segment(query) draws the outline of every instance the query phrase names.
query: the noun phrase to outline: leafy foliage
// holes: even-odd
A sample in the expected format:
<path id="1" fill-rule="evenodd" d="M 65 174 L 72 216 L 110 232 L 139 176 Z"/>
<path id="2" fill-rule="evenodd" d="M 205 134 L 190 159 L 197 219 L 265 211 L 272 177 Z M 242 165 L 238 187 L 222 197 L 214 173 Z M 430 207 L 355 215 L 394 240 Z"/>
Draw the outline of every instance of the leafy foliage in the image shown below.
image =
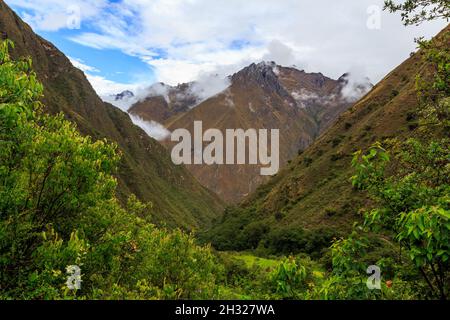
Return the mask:
<path id="1" fill-rule="evenodd" d="M 272 273 L 271 278 L 272 282 L 276 285 L 276 293 L 281 296 L 281 298 L 297 299 L 302 298 L 298 293 L 305 292 L 307 287 L 306 284 L 307 276 L 308 276 L 306 267 L 300 264 L 300 261 L 296 261 L 292 256 L 284 261 L 282 261 Z"/>
<path id="2" fill-rule="evenodd" d="M 169 231 L 157 228 L 150 223 L 149 206 L 138 202 L 134 196 L 130 197 L 126 208 L 122 208 L 115 197 L 116 179 L 112 176 L 120 159 L 116 146 L 104 140 L 92 141 L 90 137 L 82 136 L 73 124 L 65 120 L 62 115 L 53 116 L 43 113 L 43 107 L 39 101 L 42 95 L 42 85 L 37 81 L 29 59 L 11 60 L 7 50 L 13 43 L 6 41 L 0 44 L 0 290 L 2 299 L 34 299 L 113 298 L 144 299 L 165 298 L 203 298 L 215 296 L 215 259 L 208 246 L 200 247 L 195 244 L 193 237 L 179 230 Z M 76 264 L 81 270 L 82 285 L 80 290 L 71 290 L 66 285 L 66 267 Z"/>
<path id="3" fill-rule="evenodd" d="M 449 211 L 450 207 L 450 141 L 448 135 L 449 112 L 444 107 L 449 96 L 448 78 L 450 58 L 447 45 L 442 46 L 438 43 L 425 42 L 421 44 L 425 56 L 433 68 L 433 77 L 431 82 L 418 77 L 417 88 L 422 108 L 420 113 L 422 125 L 416 129 L 417 136 L 404 141 L 391 140 L 386 142 L 389 147 L 389 152 L 378 142 L 371 146 L 365 155 L 360 151 L 355 152 L 352 164 L 356 173 L 351 179 L 354 187 L 363 190 L 367 190 L 375 202 L 375 207 L 364 214 L 364 231 L 386 232 L 392 235 L 392 239 L 397 242 L 401 250 L 405 251 L 411 264 L 419 271 L 428 288 L 427 295 L 435 298 L 446 299 L 449 293 L 450 267 L 449 259 L 450 251 L 449 239 L 450 235 Z M 338 257 L 342 257 L 346 252 L 338 252 Z M 340 244 L 336 241 L 335 248 L 340 248 Z M 447 34 L 443 39 L 449 39 Z"/>
<path id="4" fill-rule="evenodd" d="M 401 3 L 397 3 L 397 1 L 387 0 L 385 3 L 385 9 L 387 9 L 391 12 L 401 12 L 402 21 L 407 25 L 419 24 L 425 21 L 433 20 L 439 18 L 443 18 L 447 20 L 447 22 L 450 17 L 450 3 L 446 0 L 406 0 Z"/>

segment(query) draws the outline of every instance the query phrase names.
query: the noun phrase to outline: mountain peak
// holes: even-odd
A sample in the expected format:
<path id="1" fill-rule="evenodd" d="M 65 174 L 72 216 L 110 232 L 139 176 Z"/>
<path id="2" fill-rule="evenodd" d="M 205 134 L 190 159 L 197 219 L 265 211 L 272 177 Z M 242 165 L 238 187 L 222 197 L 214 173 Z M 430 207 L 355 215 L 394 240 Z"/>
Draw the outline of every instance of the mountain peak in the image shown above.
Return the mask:
<path id="1" fill-rule="evenodd" d="M 267 92 L 275 92 L 279 95 L 283 97 L 288 97 L 289 95 L 283 87 L 278 77 L 279 73 L 279 66 L 274 62 L 267 62 L 263 61 L 258 63 L 253 63 L 236 73 L 231 77 L 231 83 L 238 86 L 247 87 L 255 86 L 265 88 Z"/>
<path id="2" fill-rule="evenodd" d="M 126 99 L 134 97 L 134 93 L 133 92 L 129 90 L 125 90 L 118 94 L 114 95 L 114 100 L 117 101 Z"/>
<path id="3" fill-rule="evenodd" d="M 271 76 L 276 76 L 277 71 L 278 67 L 275 62 L 272 61 L 270 62 L 263 61 L 258 63 L 253 63 L 239 71 L 232 76 L 232 79 L 242 77 L 242 76 L 251 78 L 256 79 L 262 76 L 262 77 Z"/>

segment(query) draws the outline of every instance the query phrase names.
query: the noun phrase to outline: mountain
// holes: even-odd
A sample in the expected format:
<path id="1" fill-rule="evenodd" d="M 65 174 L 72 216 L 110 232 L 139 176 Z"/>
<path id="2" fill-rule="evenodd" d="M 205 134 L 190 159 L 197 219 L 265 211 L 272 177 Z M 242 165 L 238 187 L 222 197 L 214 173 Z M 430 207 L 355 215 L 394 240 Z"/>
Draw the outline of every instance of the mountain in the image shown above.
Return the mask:
<path id="1" fill-rule="evenodd" d="M 146 97 L 138 101 L 129 108 L 129 113 L 138 116 L 147 121 L 155 121 L 161 123 L 165 122 L 170 118 L 178 114 L 187 112 L 198 103 L 199 99 L 191 90 L 193 83 L 180 84 L 177 86 L 170 86 L 163 83 L 156 83 L 146 90 Z"/>
<path id="2" fill-rule="evenodd" d="M 354 173 L 351 167 L 352 154 L 358 150 L 365 150 L 376 141 L 394 138 L 402 140 L 413 135 L 413 131 L 417 126 L 418 99 L 415 87 L 417 74 L 426 74 L 427 66 L 420 50 L 391 72 L 366 95 L 350 108 L 339 116 L 337 121 L 277 175 L 244 200 L 238 208 L 228 210 L 217 225 L 205 233 L 204 237 L 220 249 L 236 249 L 243 250 L 273 241 L 283 242 L 283 246 L 307 251 L 327 247 L 330 239 L 347 233 L 360 217 L 358 212 L 368 201 L 362 193 L 353 189 L 349 179 Z M 306 238 L 311 240 L 302 242 Z M 446 33 L 450 31 L 447 26 Z"/>
<path id="3" fill-rule="evenodd" d="M 346 110 L 353 103 L 342 94 L 342 90 L 348 85 L 347 74 L 335 81 L 319 73 L 310 73 L 292 68 L 279 66 L 272 62 L 262 62 L 257 64 L 253 63 L 230 77 L 230 85 L 223 91 L 195 105 L 195 99 L 190 95 L 188 101 L 180 99 L 192 84 L 187 84 L 166 90 L 169 94 L 164 97 L 156 95 L 132 106 L 128 111 L 132 114 L 138 115 L 147 120 L 155 120 L 164 124 L 171 131 L 180 128 L 188 129 L 192 134 L 194 121 L 202 121 L 204 131 L 210 128 L 217 128 L 223 132 L 227 129 L 280 129 L 280 165 L 283 166 L 299 152 L 308 147 L 320 133 L 332 124 L 339 114 Z M 206 186 L 228 202 L 237 202 L 255 190 L 259 185 L 267 180 L 267 176 L 260 175 L 260 165 L 187 165 L 188 169 Z M 168 142 L 169 149 L 174 144 Z"/>
<path id="4" fill-rule="evenodd" d="M 117 101 L 127 99 L 133 98 L 134 97 L 134 93 L 133 92 L 129 90 L 126 90 L 122 92 L 113 96 L 114 100 Z"/>
<path id="5" fill-rule="evenodd" d="M 90 135 L 96 139 L 106 138 L 117 143 L 122 153 L 122 159 L 117 177 L 119 185 L 118 192 L 119 198 L 124 201 L 130 193 L 134 193 L 140 200 L 153 202 L 153 218 L 155 222 L 175 227 L 196 228 L 207 225 L 222 209 L 222 202 L 211 192 L 202 187 L 194 177 L 182 166 L 175 166 L 171 161 L 170 156 L 165 148 L 132 123 L 128 114 L 101 100 L 90 85 L 83 72 L 73 66 L 67 57 L 49 42 L 34 33 L 31 28 L 18 17 L 4 2 L 0 0 L 0 34 L 3 39 L 8 38 L 15 42 L 15 47 L 12 51 L 12 57 L 30 56 L 33 61 L 33 67 L 44 86 L 44 96 L 42 100 L 48 112 L 53 113 L 63 112 L 68 119 L 74 122 L 83 134 Z"/>

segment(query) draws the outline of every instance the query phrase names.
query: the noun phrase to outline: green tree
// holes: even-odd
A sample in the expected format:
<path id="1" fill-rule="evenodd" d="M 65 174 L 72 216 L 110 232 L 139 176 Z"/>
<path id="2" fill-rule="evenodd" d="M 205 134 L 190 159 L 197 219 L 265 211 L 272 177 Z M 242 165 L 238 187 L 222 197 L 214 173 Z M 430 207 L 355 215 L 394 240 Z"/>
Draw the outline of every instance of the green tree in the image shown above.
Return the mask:
<path id="1" fill-rule="evenodd" d="M 399 246 L 395 266 L 399 276 L 394 282 L 404 285 L 407 278 L 415 279 L 415 269 L 421 276 L 427 288 L 427 295 L 434 298 L 447 299 L 450 288 L 450 155 L 449 122 L 450 71 L 449 34 L 447 29 L 440 36 L 430 41 L 418 41 L 426 66 L 416 78 L 416 86 L 420 108 L 416 111 L 420 117 L 419 125 L 405 141 L 393 140 L 385 141 L 384 146 L 378 142 L 371 146 L 366 153 L 359 151 L 355 153 L 352 162 L 356 174 L 351 178 L 354 189 L 367 191 L 373 200 L 373 208 L 365 212 L 363 225 L 355 227 L 355 232 L 347 239 L 338 240 L 332 245 L 333 263 L 333 276 L 326 281 L 322 289 L 327 293 L 330 288 L 346 287 L 346 281 L 356 279 L 364 273 L 358 262 L 362 261 L 360 245 L 367 243 L 369 234 L 378 235 L 396 242 Z M 399 5 L 386 0 L 386 8 L 393 12 L 402 11 L 402 18 L 407 25 L 449 16 L 449 1 L 406 1 Z M 413 290 L 410 284 L 410 288 L 403 291 L 408 297 Z M 422 8 L 420 12 L 415 11 Z"/>
<path id="2" fill-rule="evenodd" d="M 417 76 L 416 86 L 420 105 L 418 112 L 420 116 L 419 126 L 413 133 L 413 137 L 404 141 L 391 140 L 386 142 L 389 147 L 389 151 L 383 148 L 380 143 L 374 144 L 367 153 L 356 152 L 352 164 L 357 173 L 352 178 L 353 185 L 359 189 L 367 190 L 377 204 L 376 208 L 366 213 L 364 226 L 373 231 L 378 232 L 382 230 L 390 232 L 413 264 L 419 271 L 429 288 L 430 295 L 445 300 L 449 295 L 450 267 L 450 149 L 449 128 L 450 114 L 449 110 L 450 82 L 450 53 L 448 45 L 449 33 L 445 31 L 442 36 L 429 41 L 420 41 L 421 50 L 428 67 L 422 74 Z"/>
<path id="3" fill-rule="evenodd" d="M 407 0 L 400 3 L 396 1 L 390 0 L 386 0 L 384 8 L 392 12 L 400 12 L 403 21 L 405 25 L 419 24 L 423 22 L 441 18 L 448 20 L 450 17 L 450 4 L 448 0 Z"/>
<path id="4" fill-rule="evenodd" d="M 356 175 L 351 178 L 354 186 L 368 191 L 377 204 L 375 208 L 365 213 L 364 227 L 368 230 L 375 232 L 390 232 L 394 239 L 413 264 L 420 272 L 429 287 L 432 296 L 444 299 L 448 296 L 450 269 L 449 259 L 450 253 L 450 144 L 448 139 L 425 143 L 410 138 L 407 142 L 395 144 L 391 149 L 397 152 L 393 160 L 388 156 L 386 151 L 378 144 L 372 146 L 366 155 L 356 152 L 353 164 L 356 169 Z M 398 168 L 396 174 L 387 173 L 388 163 L 394 161 Z"/>
<path id="5" fill-rule="evenodd" d="M 150 205 L 142 204 L 133 195 L 125 207 L 121 206 L 115 197 L 116 180 L 113 175 L 120 156 L 116 146 L 103 140 L 94 141 L 89 137 L 81 135 L 73 124 L 64 119 L 63 115 L 52 116 L 45 114 L 39 100 L 42 96 L 43 89 L 32 69 L 31 59 L 12 60 L 7 50 L 13 45 L 10 41 L 0 42 L 0 299 L 32 299 L 99 298 L 103 299 L 212 298 L 216 294 L 215 275 L 216 261 L 208 246 L 200 247 L 195 244 L 193 237 L 178 230 L 171 231 L 157 228 L 149 222 Z M 77 264 L 81 269 L 82 286 L 80 290 L 70 290 L 66 285 L 66 267 Z"/>
<path id="6" fill-rule="evenodd" d="M 30 262 L 40 243 L 41 234 L 49 229 L 55 229 L 63 238 L 68 239 L 77 225 L 88 219 L 88 215 L 104 201 L 112 200 L 116 181 L 109 173 L 117 162 L 116 147 L 103 141 L 92 142 L 90 138 L 81 136 L 72 124 L 64 120 L 62 115 L 50 116 L 43 113 L 39 100 L 42 94 L 42 88 L 31 68 L 31 62 L 28 58 L 12 62 L 7 51 L 12 42 L 6 41 L 0 46 L 0 82 L 2 86 L 0 92 L 0 134 L 1 138 L 0 161 L 0 209 L 1 215 L 0 230 L 0 266 L 2 277 L 2 289 L 6 290 L 15 287 L 17 279 L 29 272 Z M 97 231 L 86 229 L 87 233 Z"/>
<path id="7" fill-rule="evenodd" d="M 270 275 L 271 280 L 275 288 L 275 292 L 280 298 L 287 299 L 298 299 L 304 297 L 307 290 L 307 281 L 310 276 L 308 273 L 309 271 L 305 266 L 301 265 L 301 262 L 293 257 L 289 257 L 278 264 L 278 266 L 274 269 Z"/>

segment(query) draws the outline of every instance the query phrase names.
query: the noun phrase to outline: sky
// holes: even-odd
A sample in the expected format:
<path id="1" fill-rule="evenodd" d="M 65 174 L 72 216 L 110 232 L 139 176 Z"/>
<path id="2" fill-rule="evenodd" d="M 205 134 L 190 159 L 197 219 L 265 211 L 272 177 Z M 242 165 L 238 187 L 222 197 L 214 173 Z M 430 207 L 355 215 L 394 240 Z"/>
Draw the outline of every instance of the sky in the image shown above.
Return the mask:
<path id="1" fill-rule="evenodd" d="M 134 90 L 159 82 L 174 85 L 207 77 L 212 74 L 224 77 L 233 73 L 253 62 L 272 61 L 285 66 L 293 66 L 311 72 L 319 72 L 336 79 L 347 71 L 359 77 L 368 77 L 375 84 L 390 71 L 408 57 L 416 47 L 414 39 L 421 36 L 430 38 L 446 26 L 446 21 L 427 22 L 419 26 L 406 27 L 402 25 L 399 15 L 382 11 L 383 0 L 177 0 L 5 0 L 38 34 L 53 43 L 68 56 L 74 65 L 84 71 L 97 93 L 102 96 L 117 93 L 127 89 Z"/>

